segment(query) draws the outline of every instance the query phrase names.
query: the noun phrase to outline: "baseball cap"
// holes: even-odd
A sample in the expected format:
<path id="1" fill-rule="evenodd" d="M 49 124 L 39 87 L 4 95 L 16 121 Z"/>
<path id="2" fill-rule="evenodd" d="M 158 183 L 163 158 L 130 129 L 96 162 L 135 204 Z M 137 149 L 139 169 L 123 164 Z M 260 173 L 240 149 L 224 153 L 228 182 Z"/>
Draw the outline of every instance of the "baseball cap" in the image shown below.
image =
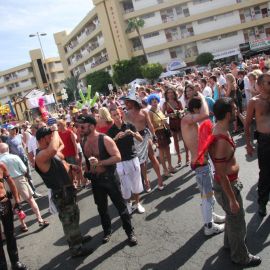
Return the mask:
<path id="1" fill-rule="evenodd" d="M 17 127 L 11 124 L 7 126 L 7 129 L 10 130 L 15 129 Z"/>
<path id="2" fill-rule="evenodd" d="M 37 141 L 38 141 L 44 137 L 51 134 L 52 133 L 51 129 L 50 129 L 46 127 L 42 127 L 38 129 L 36 133 L 36 137 Z"/>
<path id="3" fill-rule="evenodd" d="M 77 117 L 76 122 L 80 124 L 84 124 L 86 123 L 96 125 L 97 123 L 95 118 L 90 115 L 83 116 L 81 115 Z"/>

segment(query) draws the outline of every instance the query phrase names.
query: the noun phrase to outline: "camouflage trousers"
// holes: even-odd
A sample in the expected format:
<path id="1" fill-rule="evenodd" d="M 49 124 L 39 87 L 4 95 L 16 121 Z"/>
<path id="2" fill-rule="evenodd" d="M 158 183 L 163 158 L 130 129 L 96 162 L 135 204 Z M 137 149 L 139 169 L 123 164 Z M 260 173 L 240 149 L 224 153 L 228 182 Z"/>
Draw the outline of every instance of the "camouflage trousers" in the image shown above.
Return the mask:
<path id="1" fill-rule="evenodd" d="M 222 207 L 226 214 L 225 224 L 224 241 L 224 247 L 230 249 L 231 258 L 233 262 L 241 264 L 246 264 L 249 260 L 249 253 L 245 242 L 246 238 L 246 229 L 245 216 L 241 194 L 240 192 L 243 187 L 242 183 L 238 181 L 231 182 L 231 186 L 233 191 L 236 199 L 239 204 L 240 208 L 239 212 L 236 214 L 232 214 L 227 196 L 220 185 L 214 180 L 213 187 L 215 192 L 215 196 L 216 200 Z"/>
<path id="2" fill-rule="evenodd" d="M 63 230 L 71 252 L 72 254 L 76 254 L 77 250 L 81 248 L 82 246 L 82 237 L 81 232 L 79 226 L 80 213 L 79 210 L 76 200 L 75 195 L 67 200 L 67 198 L 64 198 L 60 195 L 52 191 L 53 197 L 52 195 L 52 199 L 57 209 L 59 214 L 59 218 L 62 224 Z"/>

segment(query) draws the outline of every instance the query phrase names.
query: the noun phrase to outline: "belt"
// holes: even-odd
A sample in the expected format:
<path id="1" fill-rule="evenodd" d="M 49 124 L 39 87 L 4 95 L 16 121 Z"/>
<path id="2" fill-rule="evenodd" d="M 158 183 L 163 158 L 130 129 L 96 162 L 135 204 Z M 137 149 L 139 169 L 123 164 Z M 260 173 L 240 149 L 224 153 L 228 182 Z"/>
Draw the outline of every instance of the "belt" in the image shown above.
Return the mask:
<path id="1" fill-rule="evenodd" d="M 195 163 L 191 163 L 191 165 L 190 165 L 192 170 L 195 170 L 197 168 L 206 166 L 208 163 L 203 164 Z"/>
<path id="2" fill-rule="evenodd" d="M 238 173 L 233 174 L 227 175 L 228 178 L 230 182 L 233 182 L 237 180 L 238 178 Z M 215 173 L 214 178 L 214 179 L 218 184 L 220 182 L 220 178 L 218 174 L 217 176 Z"/>

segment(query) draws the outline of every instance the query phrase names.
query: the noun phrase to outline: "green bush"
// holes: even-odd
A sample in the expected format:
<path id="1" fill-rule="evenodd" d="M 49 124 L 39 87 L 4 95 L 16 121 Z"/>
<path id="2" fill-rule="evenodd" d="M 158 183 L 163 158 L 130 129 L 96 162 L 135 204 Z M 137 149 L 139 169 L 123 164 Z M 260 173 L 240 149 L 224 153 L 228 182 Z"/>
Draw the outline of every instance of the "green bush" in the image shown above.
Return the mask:
<path id="1" fill-rule="evenodd" d="M 196 60 L 195 60 L 197 65 L 208 65 L 212 60 L 213 62 L 214 57 L 212 53 L 208 52 L 204 52 L 206 53 L 202 53 L 197 56 Z"/>

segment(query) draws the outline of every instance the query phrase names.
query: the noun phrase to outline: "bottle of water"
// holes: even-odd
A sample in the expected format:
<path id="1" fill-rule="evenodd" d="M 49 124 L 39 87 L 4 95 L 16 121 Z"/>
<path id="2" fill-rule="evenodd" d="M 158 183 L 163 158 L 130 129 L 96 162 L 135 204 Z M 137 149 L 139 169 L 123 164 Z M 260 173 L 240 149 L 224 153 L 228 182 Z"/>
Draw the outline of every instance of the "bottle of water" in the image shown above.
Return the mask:
<path id="1" fill-rule="evenodd" d="M 26 216 L 26 215 L 23 210 L 16 210 L 16 213 L 18 217 L 20 220 L 24 220 Z"/>

